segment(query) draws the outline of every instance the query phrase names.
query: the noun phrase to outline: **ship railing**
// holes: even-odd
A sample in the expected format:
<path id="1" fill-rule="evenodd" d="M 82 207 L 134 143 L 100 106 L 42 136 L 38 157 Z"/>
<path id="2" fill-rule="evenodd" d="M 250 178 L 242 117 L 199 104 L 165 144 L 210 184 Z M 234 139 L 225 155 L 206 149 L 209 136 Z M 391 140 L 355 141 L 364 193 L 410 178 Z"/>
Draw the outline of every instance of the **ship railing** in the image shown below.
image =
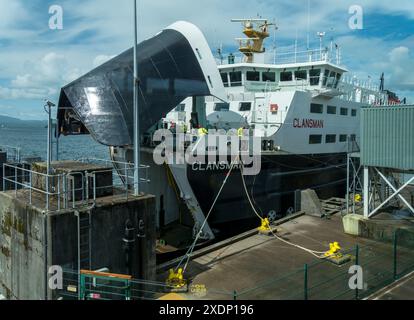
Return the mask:
<path id="1" fill-rule="evenodd" d="M 21 150 L 20 148 L 6 145 L 0 145 L 0 152 L 6 152 L 7 157 L 7 161 L 10 162 L 19 163 L 21 159 Z"/>
<path id="2" fill-rule="evenodd" d="M 297 63 L 320 62 L 330 62 L 332 57 L 330 55 L 330 51 L 326 49 L 321 50 L 319 49 L 309 49 L 311 50 L 295 51 L 285 51 L 287 52 L 276 51 L 276 56 L 274 60 L 277 64 L 291 64 Z"/>
<path id="3" fill-rule="evenodd" d="M 295 50 L 291 48 L 286 49 L 288 50 L 270 50 L 263 53 L 264 57 L 265 58 L 261 58 L 261 62 L 274 64 L 275 65 L 287 64 L 306 63 L 323 62 L 327 63 L 330 62 L 339 65 L 341 64 L 342 57 L 340 52 L 335 52 L 332 50 L 325 48 L 321 50 L 320 48 L 316 49 L 309 49 Z M 232 60 L 231 64 L 240 63 L 246 62 L 246 58 L 244 54 L 239 52 L 237 53 L 232 53 Z M 222 56 L 216 60 L 219 65 L 229 64 L 230 59 L 226 59 Z M 253 58 L 253 63 L 258 63 L 260 62 Z"/>
<path id="4" fill-rule="evenodd" d="M 93 208 L 99 198 L 103 198 L 109 196 L 113 196 L 122 199 L 127 199 L 131 198 L 131 191 L 133 187 L 134 171 L 134 166 L 128 163 L 117 162 L 118 167 L 123 166 L 123 172 L 118 171 L 113 161 L 96 159 L 88 159 L 83 162 L 105 164 L 107 167 L 98 168 L 92 171 L 82 171 L 66 173 L 50 174 L 40 172 L 32 170 L 20 164 L 16 165 L 12 164 L 3 164 L 3 191 L 40 209 L 50 212 L 54 212 L 69 209 L 84 209 Z M 149 166 L 140 166 L 140 183 L 149 183 Z"/>
<path id="5" fill-rule="evenodd" d="M 111 185 L 104 185 L 100 184 L 97 187 L 95 182 L 94 185 L 94 199 L 96 199 L 96 193 L 100 191 L 104 190 L 113 185 L 114 191 L 121 190 L 127 199 L 130 195 L 130 193 L 134 186 L 134 179 L 135 171 L 133 163 L 111 160 L 107 159 L 89 158 L 83 158 L 79 159 L 80 162 L 93 164 L 109 168 L 107 169 L 95 171 L 91 173 L 96 177 L 97 174 L 108 174 L 112 176 L 112 180 Z M 139 168 L 138 167 L 140 184 L 150 183 L 149 172 L 150 166 L 141 164 Z"/>

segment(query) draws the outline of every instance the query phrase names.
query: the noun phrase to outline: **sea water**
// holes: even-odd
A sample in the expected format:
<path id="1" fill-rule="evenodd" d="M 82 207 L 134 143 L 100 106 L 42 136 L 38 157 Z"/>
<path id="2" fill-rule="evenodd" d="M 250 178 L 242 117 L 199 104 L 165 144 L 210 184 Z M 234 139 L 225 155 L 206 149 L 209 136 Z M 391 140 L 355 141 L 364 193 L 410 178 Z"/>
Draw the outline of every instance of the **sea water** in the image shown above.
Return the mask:
<path id="1" fill-rule="evenodd" d="M 21 124 L 9 124 L 0 128 L 0 146 L 7 146 L 21 148 L 21 158 L 30 157 L 39 157 L 45 160 L 47 149 L 47 128 L 45 123 L 41 122 L 35 124 L 22 122 Z M 86 158 L 109 159 L 109 148 L 98 143 L 89 135 L 79 135 L 77 136 L 61 136 L 59 139 L 59 160 L 78 160 Z M 55 151 L 52 158 L 55 159 Z"/>

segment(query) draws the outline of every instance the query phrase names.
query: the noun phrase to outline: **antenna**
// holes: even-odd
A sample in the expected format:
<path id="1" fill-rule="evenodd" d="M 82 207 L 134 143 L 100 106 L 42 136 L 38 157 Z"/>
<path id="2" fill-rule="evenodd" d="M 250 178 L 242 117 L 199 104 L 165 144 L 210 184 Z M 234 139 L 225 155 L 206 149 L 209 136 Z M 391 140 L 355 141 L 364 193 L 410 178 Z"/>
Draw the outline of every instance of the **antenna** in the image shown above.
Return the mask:
<path id="1" fill-rule="evenodd" d="M 273 64 L 276 64 L 276 57 L 277 59 L 276 50 L 277 46 L 276 45 L 276 32 L 278 29 L 277 24 L 276 26 L 276 21 L 277 20 L 273 19 L 274 30 L 273 41 L 273 49 L 274 51 Z"/>
<path id="2" fill-rule="evenodd" d="M 254 54 L 260 54 L 265 53 L 265 49 L 263 45 L 265 39 L 270 36 L 269 31 L 269 26 L 275 25 L 272 23 L 269 24 L 267 19 L 258 19 L 232 19 L 231 22 L 242 22 L 243 28 L 243 32 L 247 38 L 235 38 L 239 43 L 239 51 L 244 54 L 245 58 L 245 62 L 250 63 L 254 61 Z"/>
<path id="3" fill-rule="evenodd" d="M 307 28 L 307 50 L 311 49 L 310 48 L 310 8 L 311 10 L 310 0 L 308 0 L 308 11 Z"/>
<path id="4" fill-rule="evenodd" d="M 221 66 L 223 63 L 223 58 L 224 60 L 223 53 L 223 45 L 221 42 L 217 50 L 217 53 L 220 60 Z"/>
<path id="5" fill-rule="evenodd" d="M 298 47 L 297 49 L 298 45 L 298 29 L 296 29 L 295 44 L 295 64 L 297 61 L 297 51 Z"/>
<path id="6" fill-rule="evenodd" d="M 331 27 L 330 30 L 331 34 L 330 41 L 330 50 L 329 59 L 332 60 L 334 59 L 332 58 L 333 52 L 334 38 L 333 34 L 335 30 L 335 28 Z"/>
<path id="7" fill-rule="evenodd" d="M 325 37 L 326 33 L 324 32 L 318 32 L 317 35 L 319 36 L 320 40 L 320 58 L 322 61 L 322 54 L 323 38 Z"/>

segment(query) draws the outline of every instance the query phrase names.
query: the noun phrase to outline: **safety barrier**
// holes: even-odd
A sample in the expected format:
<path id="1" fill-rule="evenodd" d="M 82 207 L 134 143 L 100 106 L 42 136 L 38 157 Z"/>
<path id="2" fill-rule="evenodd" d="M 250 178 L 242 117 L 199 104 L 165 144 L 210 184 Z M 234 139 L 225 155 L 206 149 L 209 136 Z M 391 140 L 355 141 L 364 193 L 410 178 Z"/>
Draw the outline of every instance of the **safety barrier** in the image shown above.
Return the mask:
<path id="1" fill-rule="evenodd" d="M 7 161 L 10 162 L 15 163 L 19 163 L 21 160 L 21 150 L 20 148 L 6 145 L 0 145 L 0 152 L 4 151 L 7 155 Z"/>
<path id="2" fill-rule="evenodd" d="M 339 266 L 327 260 L 321 260 L 305 265 L 301 268 L 279 277 L 271 278 L 256 286 L 237 292 L 228 292 L 228 296 L 238 300 L 258 300 L 262 299 L 277 300 L 356 300 L 365 299 L 382 288 L 393 283 L 407 274 L 414 271 L 414 232 L 399 228 L 394 234 L 392 243 L 375 243 L 361 246 L 357 245 L 353 248 L 342 252 L 343 256 L 350 255 L 351 259 L 346 263 Z M 357 275 L 358 270 L 362 271 L 362 278 L 358 280 Z M 354 266 L 359 266 L 359 269 Z"/>
<path id="3" fill-rule="evenodd" d="M 342 251 L 343 256 L 349 255 L 351 260 L 341 265 L 337 265 L 326 259 L 319 259 L 283 275 L 269 278 L 253 287 L 230 291 L 212 288 L 208 284 L 202 285 L 189 282 L 182 291 L 193 299 L 236 300 L 362 300 L 414 271 L 414 232 L 408 230 L 400 229 L 394 233 L 393 243 L 385 243 L 373 242 L 367 245 L 357 245 L 349 250 Z M 177 289 L 171 285 L 161 282 L 139 280 L 124 276 L 120 277 L 102 276 L 87 272 L 82 275 L 75 271 L 64 270 L 64 288 L 57 293 L 56 298 L 67 299 L 114 300 L 146 300 L 159 299 L 166 294 Z M 362 279 L 357 278 L 358 270 L 355 266 L 359 266 L 362 273 Z"/>
<path id="4" fill-rule="evenodd" d="M 64 209 L 73 209 L 82 208 L 90 205 L 94 203 L 100 195 L 111 194 L 128 199 L 131 195 L 131 185 L 128 181 L 133 181 L 134 177 L 134 168 L 132 164 L 118 162 L 115 164 L 120 165 L 124 168 L 123 172 L 118 172 L 115 168 L 113 161 L 96 159 L 82 159 L 83 163 L 104 164 L 106 168 L 91 171 L 50 174 L 39 172 L 29 169 L 20 164 L 3 164 L 3 191 L 14 191 L 14 196 L 48 212 L 57 211 Z M 142 166 L 138 169 L 142 171 L 141 175 L 140 183 L 144 183 L 149 182 L 148 173 L 148 166 Z M 103 182 L 101 178 L 98 184 L 96 178 L 106 175 L 111 178 Z"/>
<path id="5" fill-rule="evenodd" d="M 55 291 L 53 299 L 74 300 L 154 300 L 158 299 L 174 289 L 173 287 L 161 282 L 134 279 L 130 276 L 126 275 L 111 274 L 103 272 L 97 272 L 82 270 L 80 272 L 69 269 L 63 269 L 63 280 L 62 289 Z"/>

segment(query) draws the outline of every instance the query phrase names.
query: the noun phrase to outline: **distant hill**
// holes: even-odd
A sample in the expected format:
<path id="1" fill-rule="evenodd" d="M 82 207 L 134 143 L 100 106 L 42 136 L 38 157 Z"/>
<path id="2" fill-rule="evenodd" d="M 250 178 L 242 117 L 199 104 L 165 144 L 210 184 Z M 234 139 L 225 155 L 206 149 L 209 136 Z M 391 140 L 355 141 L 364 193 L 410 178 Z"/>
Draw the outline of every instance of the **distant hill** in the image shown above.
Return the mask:
<path id="1" fill-rule="evenodd" d="M 11 124 L 18 123 L 22 122 L 22 120 L 15 118 L 7 116 L 0 115 L 0 123 L 7 124 Z"/>
<path id="2" fill-rule="evenodd" d="M 43 120 L 22 120 L 17 118 L 1 115 L 0 116 L 0 125 L 45 125 L 47 124 L 47 121 Z"/>

